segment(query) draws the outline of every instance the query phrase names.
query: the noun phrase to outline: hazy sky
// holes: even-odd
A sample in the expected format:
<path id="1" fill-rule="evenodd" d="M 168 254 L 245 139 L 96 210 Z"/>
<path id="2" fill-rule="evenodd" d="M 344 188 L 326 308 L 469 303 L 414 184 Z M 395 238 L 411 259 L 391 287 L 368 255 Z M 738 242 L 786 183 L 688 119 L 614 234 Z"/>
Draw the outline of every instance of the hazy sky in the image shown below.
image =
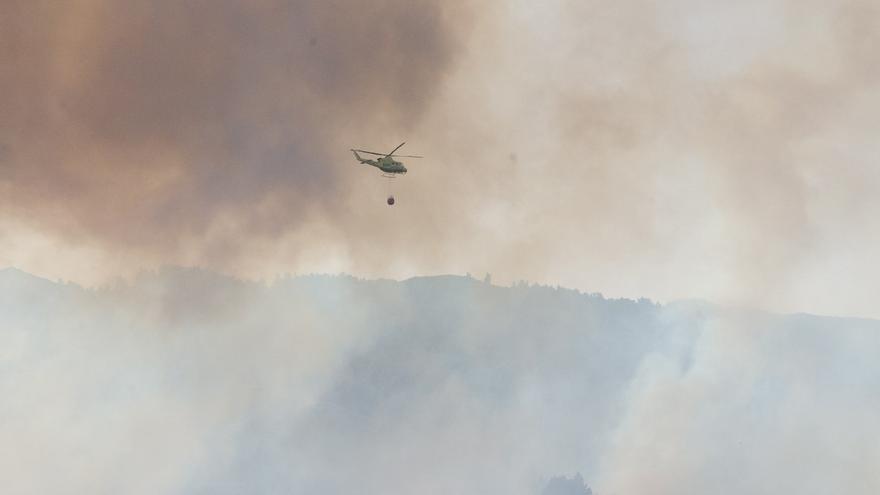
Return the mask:
<path id="1" fill-rule="evenodd" d="M 622 296 L 668 299 L 694 297 L 771 309 L 880 317 L 876 301 L 880 244 L 880 171 L 876 136 L 880 128 L 880 71 L 875 48 L 880 45 L 880 4 L 857 0 L 632 1 L 578 0 L 468 2 L 443 0 L 327 1 L 76 1 L 0 0 L 0 261 L 34 273 L 94 284 L 166 263 L 197 265 L 252 278 L 290 272 L 344 271 L 370 277 L 406 277 L 414 274 L 488 272 L 500 283 L 523 279 Z M 356 164 L 347 149 L 354 146 L 385 151 L 406 140 L 405 150 L 428 158 L 408 163 L 411 172 L 391 186 L 399 204 L 390 209 L 384 202 L 389 186 L 375 170 Z"/>

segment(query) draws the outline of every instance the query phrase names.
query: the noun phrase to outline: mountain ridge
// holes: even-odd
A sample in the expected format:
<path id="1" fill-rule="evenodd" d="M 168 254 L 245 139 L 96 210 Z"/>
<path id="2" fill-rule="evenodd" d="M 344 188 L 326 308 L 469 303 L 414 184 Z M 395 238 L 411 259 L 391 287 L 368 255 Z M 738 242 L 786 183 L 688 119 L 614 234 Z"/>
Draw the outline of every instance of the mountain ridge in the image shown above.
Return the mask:
<path id="1" fill-rule="evenodd" d="M 693 302 L 661 304 L 544 286 L 499 287 L 462 276 L 421 277 L 404 281 L 366 280 L 346 275 L 281 276 L 270 283 L 246 281 L 200 269 L 170 268 L 142 274 L 127 282 L 90 290 L 9 271 L 0 272 L 0 354 L 1 438 L 19 454 L 0 463 L 0 478 L 18 480 L 21 493 L 87 493 L 135 486 L 141 493 L 238 493 L 242 491 L 306 493 L 435 493 L 536 495 L 543 489 L 586 491 L 584 480 L 560 478 L 558 473 L 584 473 L 597 493 L 644 493 L 637 483 L 662 484 L 670 471 L 692 488 L 674 492 L 713 493 L 711 487 L 726 486 L 739 493 L 760 493 L 768 467 L 783 471 L 793 452 L 804 452 L 838 468 L 822 486 L 846 485 L 864 469 L 842 453 L 868 449 L 877 405 L 875 391 L 880 389 L 880 322 L 744 311 Z M 774 485 L 783 493 L 811 493 L 798 476 L 780 476 Z M 74 453 L 84 452 L 79 471 L 64 470 Z M 178 466 L 198 466 L 176 475 Z"/>
<path id="2" fill-rule="evenodd" d="M 447 274 L 421 275 L 402 279 L 378 278 L 364 278 L 345 273 L 280 274 L 266 279 L 248 279 L 195 266 L 164 265 L 156 269 L 140 271 L 130 278 L 93 286 L 85 286 L 69 281 L 56 281 L 10 266 L 0 269 L 0 284 L 24 284 L 31 289 L 38 286 L 79 289 L 85 291 L 103 291 L 135 286 L 140 281 L 150 280 L 172 282 L 175 278 L 195 276 L 207 281 L 223 282 L 253 288 L 272 288 L 275 284 L 297 280 L 303 281 L 314 280 L 348 280 L 360 283 L 397 284 L 407 287 L 418 287 L 426 284 L 435 286 L 439 284 L 456 288 L 494 288 L 502 290 L 518 290 L 527 289 L 556 291 L 609 301 L 641 303 L 648 303 L 669 308 L 690 308 L 694 310 L 701 308 L 708 311 L 744 311 L 776 316 L 842 319 L 871 323 L 880 322 L 880 319 L 860 316 L 816 314 L 803 311 L 781 312 L 737 306 L 725 306 L 700 298 L 675 299 L 664 303 L 657 302 L 645 297 L 628 297 L 608 298 L 600 292 L 590 292 L 579 289 L 519 281 L 507 286 L 488 283 L 468 275 Z"/>

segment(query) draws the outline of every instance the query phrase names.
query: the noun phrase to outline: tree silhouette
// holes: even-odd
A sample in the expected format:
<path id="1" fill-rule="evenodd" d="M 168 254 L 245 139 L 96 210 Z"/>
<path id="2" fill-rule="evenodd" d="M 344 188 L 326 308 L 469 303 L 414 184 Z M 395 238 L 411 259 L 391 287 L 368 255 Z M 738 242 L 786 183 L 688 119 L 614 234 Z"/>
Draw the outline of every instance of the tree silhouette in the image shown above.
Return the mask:
<path id="1" fill-rule="evenodd" d="M 585 484 L 581 474 L 577 473 L 574 477 L 570 478 L 563 476 L 552 477 L 547 483 L 541 495 L 592 495 L 592 490 Z"/>

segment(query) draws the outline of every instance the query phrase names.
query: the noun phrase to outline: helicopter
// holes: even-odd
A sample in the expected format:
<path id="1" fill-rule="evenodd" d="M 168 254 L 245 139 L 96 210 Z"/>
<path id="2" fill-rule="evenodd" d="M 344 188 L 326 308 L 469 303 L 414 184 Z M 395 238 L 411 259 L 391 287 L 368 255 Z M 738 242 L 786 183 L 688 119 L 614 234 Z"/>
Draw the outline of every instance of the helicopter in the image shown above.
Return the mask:
<path id="1" fill-rule="evenodd" d="M 407 173 L 407 169 L 402 162 L 395 160 L 394 157 L 407 158 L 423 158 L 422 156 L 408 155 L 394 155 L 394 153 L 407 143 L 403 142 L 387 154 L 357 149 L 351 149 L 356 159 L 362 164 L 370 165 L 379 169 L 384 177 L 392 179 L 398 175 L 402 175 Z M 393 194 L 387 198 L 387 204 L 390 206 L 394 205 L 395 201 Z M 375 159 L 363 158 L 359 153 L 374 155 L 379 157 Z"/>

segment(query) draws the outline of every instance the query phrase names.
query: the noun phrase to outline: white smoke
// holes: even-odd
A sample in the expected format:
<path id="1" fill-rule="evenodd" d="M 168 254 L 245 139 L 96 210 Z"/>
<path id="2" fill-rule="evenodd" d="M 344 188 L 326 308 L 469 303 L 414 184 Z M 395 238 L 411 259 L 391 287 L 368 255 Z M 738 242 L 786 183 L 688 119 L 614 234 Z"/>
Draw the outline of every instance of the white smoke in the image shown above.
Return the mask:
<path id="1" fill-rule="evenodd" d="M 610 300 L 567 290 L 542 287 L 499 288 L 463 277 L 438 277 L 396 282 L 321 276 L 281 279 L 269 285 L 243 282 L 202 271 L 169 269 L 111 288 L 92 290 L 50 282 L 12 271 L 0 272 L 0 437 L 0 471 L 5 493 L 243 493 L 538 494 L 547 480 L 580 472 L 596 493 L 875 493 L 880 483 L 873 467 L 878 460 L 876 412 L 880 387 L 880 324 L 870 321 L 727 311 L 694 302 L 662 307 L 647 301 Z"/>

